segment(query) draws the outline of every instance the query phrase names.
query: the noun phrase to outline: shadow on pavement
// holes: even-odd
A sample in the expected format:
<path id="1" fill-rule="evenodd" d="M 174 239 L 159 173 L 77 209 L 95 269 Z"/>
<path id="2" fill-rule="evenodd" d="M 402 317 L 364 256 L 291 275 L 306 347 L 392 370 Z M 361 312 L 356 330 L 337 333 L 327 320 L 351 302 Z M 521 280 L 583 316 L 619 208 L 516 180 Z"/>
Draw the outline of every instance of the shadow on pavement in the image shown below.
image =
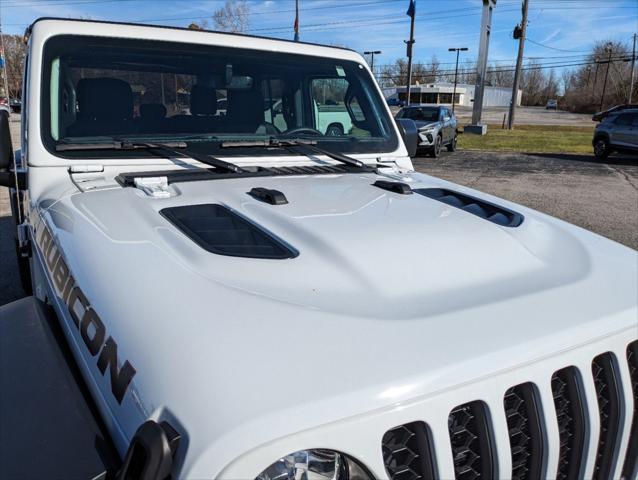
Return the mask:
<path id="1" fill-rule="evenodd" d="M 11 217 L 0 217 L 0 306 L 26 296 L 21 287 L 15 253 L 14 238 L 14 224 Z"/>
<path id="2" fill-rule="evenodd" d="M 537 157 L 558 160 L 576 161 L 602 164 L 628 166 L 638 166 L 638 155 L 612 155 L 604 161 L 601 161 L 595 158 L 594 154 L 580 154 L 558 153 L 522 153 L 521 155 Z"/>

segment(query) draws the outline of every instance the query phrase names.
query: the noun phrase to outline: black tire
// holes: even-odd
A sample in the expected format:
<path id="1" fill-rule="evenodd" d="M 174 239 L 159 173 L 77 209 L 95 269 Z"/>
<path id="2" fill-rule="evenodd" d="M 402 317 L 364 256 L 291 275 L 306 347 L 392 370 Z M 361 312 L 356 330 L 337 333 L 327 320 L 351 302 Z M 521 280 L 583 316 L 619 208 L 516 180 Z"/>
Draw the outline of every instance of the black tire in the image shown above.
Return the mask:
<path id="1" fill-rule="evenodd" d="M 604 137 L 600 137 L 594 140 L 594 154 L 597 159 L 601 160 L 605 160 L 610 155 L 611 151 L 610 145 L 608 140 Z"/>
<path id="2" fill-rule="evenodd" d="M 430 151 L 430 156 L 434 158 L 438 158 L 440 156 L 442 145 L 442 139 L 441 135 L 437 135 L 435 142 L 433 146 Z"/>
<path id="3" fill-rule="evenodd" d="M 453 152 L 456 150 L 457 144 L 457 140 L 458 138 L 456 134 L 452 140 L 446 147 L 448 152 Z"/>
<path id="4" fill-rule="evenodd" d="M 325 135 L 328 136 L 342 136 L 344 133 L 343 127 L 339 124 L 335 123 L 336 124 L 330 124 L 327 129 Z"/>

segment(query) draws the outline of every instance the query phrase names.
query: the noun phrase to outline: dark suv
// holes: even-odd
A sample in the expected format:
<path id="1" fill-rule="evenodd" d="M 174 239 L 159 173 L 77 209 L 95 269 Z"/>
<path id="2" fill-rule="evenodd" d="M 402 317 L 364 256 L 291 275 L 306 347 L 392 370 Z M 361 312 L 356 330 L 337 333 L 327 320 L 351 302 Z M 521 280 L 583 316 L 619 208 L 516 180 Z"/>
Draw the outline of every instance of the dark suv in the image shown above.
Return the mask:
<path id="1" fill-rule="evenodd" d="M 430 105 L 411 105 L 401 109 L 395 116 L 397 118 L 406 118 L 414 121 L 418 129 L 419 139 L 417 154 L 426 152 L 433 157 L 439 157 L 442 146 L 446 146 L 447 150 L 451 152 L 456 149 L 457 141 L 457 119 L 449 108 L 444 106 Z"/>
<path id="2" fill-rule="evenodd" d="M 599 159 L 606 159 L 613 151 L 638 154 L 638 108 L 634 109 L 627 109 L 614 112 L 607 116 L 596 126 L 593 139 L 594 155 Z"/>

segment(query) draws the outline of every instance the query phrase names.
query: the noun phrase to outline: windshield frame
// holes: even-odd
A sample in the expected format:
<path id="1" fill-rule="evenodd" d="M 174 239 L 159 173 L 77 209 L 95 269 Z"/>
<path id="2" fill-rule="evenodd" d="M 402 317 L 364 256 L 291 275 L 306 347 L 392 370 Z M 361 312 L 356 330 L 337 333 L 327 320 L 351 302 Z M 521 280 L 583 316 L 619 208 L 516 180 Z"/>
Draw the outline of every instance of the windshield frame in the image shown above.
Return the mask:
<path id="1" fill-rule="evenodd" d="M 184 48 L 190 45 L 199 48 L 233 50 L 256 54 L 268 53 L 302 57 L 334 62 L 356 64 L 362 69 L 360 75 L 371 107 L 384 129 L 385 137 L 363 138 L 355 141 L 368 142 L 369 149 L 346 150 L 349 155 L 377 156 L 381 154 L 394 154 L 401 148 L 400 135 L 392 118 L 391 113 L 387 110 L 383 96 L 368 69 L 354 59 L 307 54 L 302 52 L 279 52 L 248 47 L 218 45 L 213 43 L 180 42 L 173 40 L 150 39 L 145 37 L 119 37 L 70 33 L 61 33 L 50 36 L 43 42 L 40 66 L 41 71 L 40 120 L 40 139 L 45 149 L 56 157 L 72 160 L 84 159 L 93 160 L 100 158 L 119 160 L 130 158 L 157 158 L 145 150 L 112 152 L 97 150 L 57 151 L 55 146 L 72 137 L 65 137 L 55 140 L 51 131 L 51 93 L 52 61 L 60 52 L 49 48 L 50 42 L 70 37 L 80 38 L 85 37 L 98 40 L 131 42 L 150 45 L 154 44 L 158 47 L 163 44 L 174 45 L 178 48 Z M 198 134 L 175 132 L 171 133 L 116 135 L 122 139 L 157 141 L 180 140 L 180 137 L 194 137 Z M 224 156 L 283 157 L 300 156 L 287 151 L 280 151 L 275 154 L 272 150 L 259 152 L 252 148 L 250 152 L 238 150 Z M 221 136 L 218 140 L 188 138 L 187 142 L 202 143 L 220 142 L 229 139 Z M 336 139 L 327 137 L 318 137 L 322 144 L 333 143 Z M 89 142 L 98 136 L 77 137 L 78 140 Z M 346 143 L 353 136 L 345 135 L 340 142 Z M 264 135 L 256 134 L 245 134 L 257 139 Z M 211 132 L 208 137 L 217 136 L 216 132 Z M 335 153 L 341 149 L 335 148 Z M 218 151 L 212 154 L 220 155 Z"/>

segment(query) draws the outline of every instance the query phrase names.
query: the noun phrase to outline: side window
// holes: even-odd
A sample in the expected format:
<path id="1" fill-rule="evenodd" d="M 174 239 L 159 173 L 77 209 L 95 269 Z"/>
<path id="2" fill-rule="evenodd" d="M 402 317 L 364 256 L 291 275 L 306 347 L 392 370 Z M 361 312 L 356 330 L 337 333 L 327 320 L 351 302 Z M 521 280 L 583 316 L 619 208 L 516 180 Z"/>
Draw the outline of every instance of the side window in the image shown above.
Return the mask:
<path id="1" fill-rule="evenodd" d="M 614 123 L 617 125 L 621 125 L 625 126 L 627 125 L 631 125 L 632 121 L 632 114 L 622 114 L 617 117 L 617 118 Z"/>
<path id="2" fill-rule="evenodd" d="M 634 113 L 633 115 L 632 126 L 634 127 L 638 127 L 638 113 Z"/>
<path id="3" fill-rule="evenodd" d="M 284 114 L 283 101 L 284 83 L 281 79 L 271 78 L 262 80 L 262 93 L 264 101 L 264 121 L 273 125 L 281 132 L 288 130 L 288 126 Z"/>

